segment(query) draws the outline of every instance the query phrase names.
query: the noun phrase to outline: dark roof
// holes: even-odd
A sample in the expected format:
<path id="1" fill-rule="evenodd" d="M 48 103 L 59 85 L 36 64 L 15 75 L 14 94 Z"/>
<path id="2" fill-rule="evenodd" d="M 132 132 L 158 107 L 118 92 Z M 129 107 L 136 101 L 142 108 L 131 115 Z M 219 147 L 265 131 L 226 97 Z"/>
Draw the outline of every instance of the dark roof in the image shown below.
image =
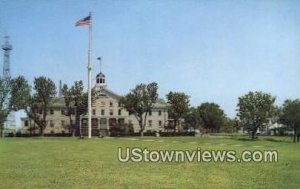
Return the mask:
<path id="1" fill-rule="evenodd" d="M 105 75 L 101 72 L 98 74 L 97 74 L 96 78 L 101 77 L 105 77 Z"/>
<path id="2" fill-rule="evenodd" d="M 55 97 L 51 99 L 51 104 L 50 102 L 51 106 L 65 106 L 65 101 L 64 97 Z"/>
<path id="3" fill-rule="evenodd" d="M 113 97 L 117 99 L 120 99 L 121 97 L 121 96 L 106 88 L 102 88 L 101 90 L 100 88 L 100 94 L 106 94 Z"/>
<path id="4" fill-rule="evenodd" d="M 156 101 L 156 103 L 167 104 L 164 99 L 160 98 L 159 97 Z"/>
<path id="5" fill-rule="evenodd" d="M 65 101 L 64 97 L 53 97 L 51 100 L 50 105 L 51 103 L 50 107 L 65 107 Z M 71 103 L 71 107 L 72 106 L 75 104 Z"/>
<path id="6" fill-rule="evenodd" d="M 49 107 L 65 107 L 65 101 L 64 97 L 55 97 L 51 99 L 51 106 Z M 98 95 L 105 94 L 114 98 L 118 100 L 122 97 L 121 96 L 106 88 L 101 88 Z M 154 103 L 154 108 L 161 108 L 169 106 L 167 105 L 169 104 L 165 102 L 164 99 L 158 98 L 156 101 L 155 105 Z"/>

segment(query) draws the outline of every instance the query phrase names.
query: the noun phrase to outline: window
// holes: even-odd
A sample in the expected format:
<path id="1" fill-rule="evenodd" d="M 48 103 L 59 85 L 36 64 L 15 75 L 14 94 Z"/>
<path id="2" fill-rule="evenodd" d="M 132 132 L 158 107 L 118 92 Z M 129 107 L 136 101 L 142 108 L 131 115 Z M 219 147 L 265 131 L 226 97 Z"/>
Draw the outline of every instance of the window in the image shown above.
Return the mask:
<path id="1" fill-rule="evenodd" d="M 124 124 L 125 121 L 124 118 L 120 118 L 119 120 L 118 118 L 118 124 Z"/>
<path id="2" fill-rule="evenodd" d="M 150 110 L 149 112 L 149 116 L 151 116 L 152 115 L 152 111 Z"/>
<path id="3" fill-rule="evenodd" d="M 97 79 L 97 83 L 100 83 L 100 81 L 98 77 Z"/>
<path id="4" fill-rule="evenodd" d="M 61 115 L 65 115 L 65 110 L 63 109 L 61 109 Z"/>
<path id="5" fill-rule="evenodd" d="M 113 102 L 110 102 L 109 106 L 110 105 L 111 108 L 113 106 Z"/>
<path id="6" fill-rule="evenodd" d="M 93 109 L 92 111 L 92 115 L 96 115 L 96 109 Z"/>
<path id="7" fill-rule="evenodd" d="M 52 120 L 50 120 L 50 127 L 54 127 L 54 121 Z"/>
<path id="8" fill-rule="evenodd" d="M 120 117 L 121 113 L 121 109 L 118 110 L 118 114 Z"/>
<path id="9" fill-rule="evenodd" d="M 87 127 L 88 125 L 88 120 L 86 119 L 82 119 L 82 127 Z"/>
<path id="10" fill-rule="evenodd" d="M 52 129 L 51 132 L 51 134 L 54 134 L 55 133 Z"/>
<path id="11" fill-rule="evenodd" d="M 162 121 L 160 120 L 158 122 L 158 124 L 161 128 L 162 124 Z"/>
<path id="12" fill-rule="evenodd" d="M 158 112 L 159 117 L 160 115 L 161 117 L 161 113 L 162 113 L 160 109 Z"/>
<path id="13" fill-rule="evenodd" d="M 101 115 L 105 115 L 105 110 L 103 109 L 101 109 Z"/>
<path id="14" fill-rule="evenodd" d="M 111 108 L 109 112 L 111 112 L 108 114 L 113 115 L 113 110 Z"/>
<path id="15" fill-rule="evenodd" d="M 25 128 L 27 125 L 28 127 L 28 123 L 27 119 L 24 123 Z"/>
<path id="16" fill-rule="evenodd" d="M 100 125 L 106 125 L 107 121 L 107 119 L 105 118 L 101 118 L 100 121 Z"/>
<path id="17" fill-rule="evenodd" d="M 65 125 L 65 120 L 61 120 L 61 126 L 64 127 Z"/>
<path id="18" fill-rule="evenodd" d="M 98 127 L 98 119 L 93 118 L 92 121 L 92 127 L 95 127 L 93 128 Z"/>
<path id="19" fill-rule="evenodd" d="M 51 116 L 52 115 L 54 114 L 54 110 L 52 108 L 50 111 Z"/>
<path id="20" fill-rule="evenodd" d="M 150 128 L 152 125 L 152 120 L 148 120 L 148 124 Z"/>

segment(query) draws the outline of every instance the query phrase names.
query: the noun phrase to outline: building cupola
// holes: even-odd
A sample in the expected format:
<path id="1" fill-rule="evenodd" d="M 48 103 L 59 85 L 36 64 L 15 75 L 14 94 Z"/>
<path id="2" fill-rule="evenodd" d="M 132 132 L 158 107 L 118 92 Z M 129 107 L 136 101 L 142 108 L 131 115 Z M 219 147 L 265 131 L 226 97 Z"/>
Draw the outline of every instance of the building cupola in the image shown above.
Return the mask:
<path id="1" fill-rule="evenodd" d="M 96 87 L 102 89 L 100 88 L 105 88 L 106 86 L 106 81 L 105 76 L 102 72 L 102 64 L 101 57 L 98 57 L 97 60 L 99 61 L 100 65 L 100 72 L 101 73 L 97 74 L 96 79 Z"/>

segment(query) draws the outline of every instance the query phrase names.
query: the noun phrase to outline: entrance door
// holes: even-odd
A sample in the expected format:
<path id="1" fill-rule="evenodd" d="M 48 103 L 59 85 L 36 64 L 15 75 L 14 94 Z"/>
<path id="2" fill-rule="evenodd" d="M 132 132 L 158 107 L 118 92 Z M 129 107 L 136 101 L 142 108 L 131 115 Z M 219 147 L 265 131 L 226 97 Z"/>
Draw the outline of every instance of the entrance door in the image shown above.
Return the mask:
<path id="1" fill-rule="evenodd" d="M 101 136 L 107 136 L 108 135 L 107 124 L 107 119 L 105 118 L 101 118 L 100 121 L 100 132 Z"/>

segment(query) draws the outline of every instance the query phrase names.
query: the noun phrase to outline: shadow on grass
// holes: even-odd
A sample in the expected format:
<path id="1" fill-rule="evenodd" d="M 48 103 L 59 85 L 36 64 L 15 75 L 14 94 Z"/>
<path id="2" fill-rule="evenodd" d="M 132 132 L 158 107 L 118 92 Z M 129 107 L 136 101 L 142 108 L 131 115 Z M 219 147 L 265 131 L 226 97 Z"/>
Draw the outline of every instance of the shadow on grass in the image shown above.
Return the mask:
<path id="1" fill-rule="evenodd" d="M 254 140 L 249 137 L 237 137 L 236 138 L 234 137 L 230 139 L 234 140 L 247 142 L 250 141 L 248 142 L 262 141 L 277 142 L 291 143 L 292 141 L 287 138 L 283 138 L 267 137 L 259 136 L 261 137 L 258 137 L 255 139 Z"/>
<path id="2" fill-rule="evenodd" d="M 254 140 L 248 137 L 231 137 L 230 140 L 238 141 L 243 142 L 252 142 L 260 140 L 258 138 L 254 139 Z"/>
<path id="3" fill-rule="evenodd" d="M 264 140 L 261 136 L 256 137 L 253 139 L 249 136 L 241 136 L 243 137 L 239 136 L 241 137 L 234 137 L 230 138 L 233 140 L 240 141 L 250 142 L 254 142 Z"/>
<path id="4" fill-rule="evenodd" d="M 264 140 L 272 142 L 280 142 L 291 143 L 292 141 L 280 139 L 269 138 L 265 138 Z"/>
<path id="5" fill-rule="evenodd" d="M 245 138 L 236 138 L 236 140 L 243 141 L 257 141 L 257 139 Z"/>

